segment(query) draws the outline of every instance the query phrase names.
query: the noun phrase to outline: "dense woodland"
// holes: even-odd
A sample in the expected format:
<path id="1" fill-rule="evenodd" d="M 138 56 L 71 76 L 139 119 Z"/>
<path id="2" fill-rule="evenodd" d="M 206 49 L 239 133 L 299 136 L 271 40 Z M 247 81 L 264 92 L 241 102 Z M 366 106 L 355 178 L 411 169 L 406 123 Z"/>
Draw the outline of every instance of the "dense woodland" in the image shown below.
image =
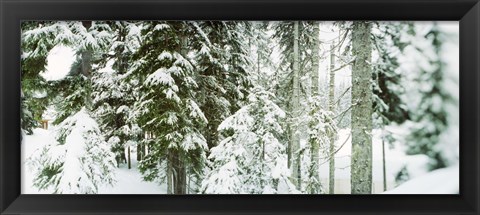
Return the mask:
<path id="1" fill-rule="evenodd" d="M 459 37 L 443 30 L 440 23 L 390 22 L 359 21 L 351 22 L 288 21 L 276 22 L 222 21 L 92 21 L 72 22 L 22 21 L 22 108 L 21 127 L 24 135 L 32 135 L 49 106 L 54 109 L 55 142 L 49 143 L 28 160 L 28 165 L 36 167 L 34 185 L 39 188 L 53 188 L 54 193 L 97 193 L 99 184 L 116 184 L 115 168 L 136 158 L 143 180 L 166 184 L 168 194 L 192 194 L 197 193 L 230 194 L 294 193 L 317 194 L 335 193 L 335 155 L 342 145 L 336 144 L 339 129 L 350 129 L 351 143 L 351 194 L 372 194 L 372 130 L 380 129 L 383 147 L 393 147 L 397 144 L 403 145 L 408 155 L 422 154 L 428 156 L 429 171 L 450 166 L 458 162 L 458 69 L 446 64 L 444 43 Z M 47 80 L 44 76 L 50 51 L 56 46 L 65 46 L 74 50 L 76 59 L 65 77 L 57 80 Z M 408 173 L 404 170 L 398 174 L 399 183 L 408 179 Z M 318 165 L 329 163 L 329 173 L 321 173 Z M 402 128 L 402 136 L 390 131 L 390 127 Z M 321 183 L 320 174 L 329 176 L 328 183 Z M 136 153 L 134 158 L 130 153 L 133 149 Z"/>

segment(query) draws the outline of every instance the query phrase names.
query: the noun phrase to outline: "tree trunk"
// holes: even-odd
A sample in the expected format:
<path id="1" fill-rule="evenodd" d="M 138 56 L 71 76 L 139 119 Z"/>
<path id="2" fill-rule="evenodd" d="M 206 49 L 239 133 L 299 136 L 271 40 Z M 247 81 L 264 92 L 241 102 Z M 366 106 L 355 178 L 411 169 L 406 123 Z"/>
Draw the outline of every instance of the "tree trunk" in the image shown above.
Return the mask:
<path id="1" fill-rule="evenodd" d="M 314 22 L 314 32 L 313 34 L 314 40 L 312 69 L 312 85 L 311 89 L 314 100 L 319 94 L 319 62 L 320 58 L 319 54 L 320 48 L 320 38 L 319 40 L 320 33 L 319 22 Z M 320 146 L 318 141 L 312 141 L 311 152 L 312 173 L 312 177 L 317 181 L 310 191 L 311 195 L 320 192 L 320 187 L 319 166 L 318 167 L 319 161 L 319 150 Z"/>
<path id="2" fill-rule="evenodd" d="M 173 191 L 174 194 L 186 194 L 186 172 L 184 156 L 185 156 L 183 153 L 177 150 L 175 150 L 171 152 L 173 152 L 172 161 L 172 171 L 173 179 L 172 183 Z"/>
<path id="3" fill-rule="evenodd" d="M 293 62 L 293 95 L 291 109 L 292 116 L 295 120 L 298 116 L 298 112 L 300 100 L 299 77 L 300 72 L 299 69 L 299 22 L 295 20 L 294 25 L 294 31 Z M 299 146 L 299 138 L 297 132 L 297 126 L 291 124 L 290 129 L 291 127 L 290 136 L 291 134 L 290 142 L 291 146 L 290 149 L 291 169 L 293 173 L 293 182 L 296 186 L 298 190 L 301 190 L 301 170 L 300 157 L 297 153 Z"/>
<path id="4" fill-rule="evenodd" d="M 382 154 L 383 170 L 383 191 L 386 191 L 387 189 L 386 171 L 385 152 L 385 142 L 386 141 L 382 140 Z"/>
<path id="5" fill-rule="evenodd" d="M 330 141 L 329 150 L 329 157 L 330 155 L 329 162 L 329 194 L 334 194 L 335 180 L 335 141 L 336 135 L 334 131 L 330 131 L 332 132 L 329 132 L 329 143 Z M 330 61 L 329 94 L 329 111 L 333 113 L 335 112 L 335 70 L 334 72 L 335 66 L 335 60 L 334 45 L 332 44 L 330 48 Z"/>
<path id="6" fill-rule="evenodd" d="M 352 112 L 351 110 L 352 140 L 351 169 L 351 194 L 371 194 L 372 190 L 372 140 L 371 136 L 372 126 L 372 96 L 371 83 L 372 75 L 370 63 L 372 50 L 370 38 L 371 26 L 370 22 L 362 22 L 358 21 L 353 23 L 352 40 L 352 53 L 355 57 L 352 69 Z"/>
<path id="7" fill-rule="evenodd" d="M 90 47 L 87 47 L 83 50 L 81 50 L 81 74 L 85 76 L 87 80 L 86 87 L 87 94 L 88 94 L 85 99 L 85 106 L 88 110 L 92 110 L 93 102 L 92 95 L 91 97 L 92 91 L 91 72 L 92 66 L 91 64 L 93 52 Z M 86 29 L 88 31 L 92 24 L 92 21 L 82 21 L 82 24 Z"/>
<path id="8" fill-rule="evenodd" d="M 127 147 L 128 152 L 127 150 L 128 156 L 128 169 L 131 169 L 131 157 L 130 146 Z"/>
<path id="9" fill-rule="evenodd" d="M 172 152 L 174 152 L 172 169 L 173 171 L 173 188 L 174 194 L 186 194 L 186 172 L 185 153 L 181 150 L 183 149 L 177 149 Z M 180 51 L 179 49 L 180 54 L 186 58 L 186 56 L 188 53 L 188 46 L 187 48 L 188 41 L 187 36 L 183 35 L 180 39 Z"/>
<path id="10" fill-rule="evenodd" d="M 171 153 L 170 152 L 167 156 L 167 172 L 166 176 L 167 180 L 167 194 L 173 194 L 173 179 L 172 181 L 173 176 L 173 172 L 172 163 L 173 161 Z"/>
<path id="11" fill-rule="evenodd" d="M 137 144 L 137 154 L 136 158 L 137 156 L 137 161 L 141 161 L 143 157 L 143 152 L 144 152 L 143 148 L 143 144 L 139 144 L 141 143 Z"/>

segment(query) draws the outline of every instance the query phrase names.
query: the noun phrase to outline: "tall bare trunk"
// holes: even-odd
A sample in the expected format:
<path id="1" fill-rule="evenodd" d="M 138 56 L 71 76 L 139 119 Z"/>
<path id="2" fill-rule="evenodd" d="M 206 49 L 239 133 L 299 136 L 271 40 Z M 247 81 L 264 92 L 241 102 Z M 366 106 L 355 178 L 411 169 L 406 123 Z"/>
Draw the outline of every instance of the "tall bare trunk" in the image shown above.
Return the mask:
<path id="1" fill-rule="evenodd" d="M 385 152 L 385 142 L 386 141 L 382 140 L 382 154 L 383 170 L 383 191 L 386 191 L 387 189 L 386 171 Z"/>
<path id="2" fill-rule="evenodd" d="M 300 96 L 299 75 L 300 77 L 299 64 L 299 22 L 295 20 L 294 25 L 294 32 L 293 63 L 293 95 L 291 109 L 292 115 L 295 120 L 298 116 L 299 108 L 300 99 L 299 101 Z M 301 188 L 301 170 L 300 157 L 297 153 L 299 146 L 299 137 L 297 133 L 297 126 L 293 125 L 291 127 L 291 158 L 293 177 L 293 181 L 299 191 Z"/>
<path id="3" fill-rule="evenodd" d="M 319 94 L 319 62 L 320 58 L 319 54 L 320 48 L 320 39 L 319 41 L 320 32 L 319 23 L 315 21 L 314 26 L 314 30 L 313 34 L 314 40 L 312 69 L 312 85 L 311 89 L 313 98 L 316 98 Z M 320 179 L 318 171 L 319 171 L 319 142 L 313 140 L 311 148 L 311 153 L 312 173 L 312 177 L 318 182 L 311 188 L 310 193 L 313 194 L 320 192 Z"/>
<path id="4" fill-rule="evenodd" d="M 330 66 L 329 89 L 329 111 L 333 113 L 334 111 L 335 113 L 335 73 L 334 69 L 335 65 L 335 52 L 334 45 L 332 44 L 330 48 Z M 336 133 L 332 130 L 329 134 L 330 145 L 329 146 L 329 156 L 331 156 L 329 162 L 329 194 L 333 194 L 334 193 L 335 181 L 335 154 L 334 156 L 335 148 L 335 143 Z M 333 123 L 335 122 L 330 122 Z"/>
<path id="5" fill-rule="evenodd" d="M 370 194 L 372 191 L 372 140 L 371 136 L 372 126 L 372 100 L 371 81 L 372 75 L 370 63 L 372 50 L 370 38 L 371 32 L 371 24 L 368 22 L 362 22 L 358 21 L 353 23 L 352 40 L 352 52 L 355 57 L 352 69 L 352 110 L 351 114 L 352 134 L 351 174 L 351 194 Z"/>

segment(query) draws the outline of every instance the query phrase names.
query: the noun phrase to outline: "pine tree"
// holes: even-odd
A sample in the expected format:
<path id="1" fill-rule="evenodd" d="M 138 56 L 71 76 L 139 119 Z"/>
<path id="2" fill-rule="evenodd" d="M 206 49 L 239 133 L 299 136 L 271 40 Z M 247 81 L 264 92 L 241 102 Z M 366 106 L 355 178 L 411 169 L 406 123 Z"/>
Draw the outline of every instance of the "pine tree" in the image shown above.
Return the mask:
<path id="1" fill-rule="evenodd" d="M 384 128 L 395 123 L 400 124 L 410 119 L 410 114 L 405 101 L 401 97 L 405 95 L 405 90 L 402 84 L 404 77 L 399 70 L 398 55 L 402 54 L 403 50 L 410 43 L 407 41 L 401 41 L 401 35 L 408 31 L 408 25 L 405 23 L 375 23 L 379 30 L 372 34 L 374 49 L 378 54 L 378 59 L 373 62 L 373 80 L 372 84 L 373 96 L 373 126 L 382 130 L 382 149 L 383 171 L 383 180 L 384 190 L 387 189 L 386 179 L 385 144 L 392 146 L 395 141 L 398 141 L 392 134 Z"/>
<path id="2" fill-rule="evenodd" d="M 352 52 L 355 59 L 352 68 L 352 143 L 351 166 L 351 194 L 368 194 L 372 192 L 372 139 L 371 135 L 372 129 L 372 99 L 371 84 L 372 74 L 370 66 L 372 49 L 370 40 L 371 30 L 371 22 L 355 21 L 352 27 Z"/>
<path id="3" fill-rule="evenodd" d="M 26 21 L 21 23 L 22 35 L 22 45 L 21 70 L 22 100 L 21 107 L 22 105 L 21 128 L 28 134 L 32 134 L 33 130 L 32 129 L 39 126 L 39 122 L 54 92 L 52 91 L 47 82 L 40 74 L 45 71 L 47 63 L 47 57 L 50 51 L 55 45 L 55 35 L 57 35 L 59 31 L 57 27 L 58 25 L 51 22 L 28 22 Z"/>
<path id="4" fill-rule="evenodd" d="M 239 31 L 248 31 L 244 22 L 230 22 L 210 21 L 208 22 L 193 22 L 198 38 L 192 41 L 192 46 L 199 51 L 195 53 L 196 68 L 198 69 L 197 81 L 201 91 L 199 94 L 199 105 L 208 121 L 207 125 L 204 132 L 209 148 L 217 145 L 219 138 L 217 130 L 218 125 L 227 117 L 232 113 L 239 109 L 240 105 L 246 98 L 245 94 L 249 84 L 245 68 L 249 63 L 246 57 L 247 55 L 245 39 Z"/>
<path id="5" fill-rule="evenodd" d="M 154 135 L 154 144 L 149 145 L 149 153 L 140 164 L 140 169 L 146 180 L 163 179 L 172 180 L 172 192 L 176 194 L 186 194 L 187 172 L 194 175 L 201 175 L 205 164 L 207 146 L 206 141 L 201 131 L 208 121 L 198 105 L 196 99 L 196 90 L 198 86 L 195 80 L 194 67 L 189 59 L 187 47 L 191 42 L 191 36 L 196 27 L 190 22 L 145 22 L 142 31 L 142 45 L 135 54 L 135 64 L 131 75 L 138 78 L 142 85 L 140 89 L 141 95 L 135 106 L 138 117 L 139 126 L 144 130 L 151 131 Z M 169 167 L 172 171 L 166 171 Z"/>
<path id="6" fill-rule="evenodd" d="M 117 21 L 109 23 L 112 31 L 113 41 L 109 46 L 109 53 L 113 53 L 104 58 L 98 63 L 105 67 L 96 71 L 93 77 L 93 106 L 95 114 L 98 119 L 102 132 L 112 148 L 112 150 L 116 155 L 117 165 L 121 162 L 122 158 L 126 158 L 125 149 L 129 146 L 137 145 L 137 152 L 138 160 L 141 160 L 144 150 L 144 145 L 140 138 L 142 131 L 137 124 L 134 116 L 130 116 L 134 101 L 139 97 L 136 87 L 138 81 L 133 79 L 129 79 L 127 73 L 132 62 L 132 54 L 138 48 L 139 44 L 138 38 L 139 30 L 135 24 Z"/>
<path id="7" fill-rule="evenodd" d="M 54 99 L 58 100 L 64 96 L 59 108 L 60 114 L 54 123 L 59 124 L 60 129 L 57 135 L 58 143 L 52 143 L 43 148 L 40 154 L 31 158 L 38 169 L 35 185 L 41 188 L 53 186 L 56 193 L 96 193 L 99 185 L 103 183 L 113 184 L 113 178 L 111 168 L 115 164 L 112 153 L 108 150 L 103 150 L 106 145 L 91 114 L 91 75 L 93 53 L 100 50 L 108 39 L 108 35 L 104 32 L 109 27 L 101 23 L 83 22 L 60 22 L 52 25 L 40 26 L 36 29 L 31 30 L 30 34 L 26 33 L 26 38 L 54 38 L 51 42 L 52 46 L 60 44 L 69 45 L 77 51 L 77 59 L 72 66 L 70 72 L 66 78 L 51 84 L 57 92 Z M 45 60 L 48 52 L 44 51 L 36 53 Z"/>
<path id="8" fill-rule="evenodd" d="M 273 102 L 275 96 L 261 88 L 255 88 L 248 98 L 250 102 L 234 114 L 223 121 L 218 128 L 225 136 L 218 146 L 212 148 L 211 154 L 209 158 L 213 160 L 212 166 L 213 168 L 202 183 L 202 193 L 225 194 L 254 194 L 288 192 L 296 192 L 294 186 L 290 183 L 289 178 L 290 172 L 287 166 L 286 145 L 280 142 L 278 138 L 284 131 L 278 120 L 285 117 L 284 111 Z"/>
<path id="9" fill-rule="evenodd" d="M 115 162 L 114 158 L 102 136 L 99 128 L 95 121 L 84 107 L 74 115 L 69 117 L 60 124 L 57 139 L 58 143 L 52 143 L 46 146 L 42 149 L 36 152 L 29 161 L 31 165 L 39 167 L 35 174 L 34 185 L 42 190 L 53 186 L 54 193 L 61 194 L 94 194 L 98 192 L 99 184 L 114 184 L 114 174 Z"/>
<path id="10" fill-rule="evenodd" d="M 430 158 L 429 169 L 432 170 L 449 166 L 459 158 L 455 156 L 455 148 L 459 146 L 450 140 L 446 141 L 443 140 L 443 133 L 449 130 L 451 124 L 456 124 L 455 120 L 453 120 L 454 112 L 459 110 L 454 95 L 445 88 L 452 82 L 448 77 L 445 67 L 445 63 L 441 56 L 442 52 L 442 46 L 446 37 L 440 30 L 437 24 L 434 24 L 426 34 L 422 35 L 429 46 L 434 48 L 429 50 L 425 48 L 422 51 L 422 55 L 426 63 L 420 65 L 420 73 L 416 80 L 423 87 L 419 88 L 420 100 L 416 106 L 415 112 L 412 113 L 412 120 L 414 123 L 411 127 L 411 133 L 407 139 L 407 145 L 408 147 L 407 154 L 425 154 Z M 448 111 L 449 108 L 454 111 Z"/>

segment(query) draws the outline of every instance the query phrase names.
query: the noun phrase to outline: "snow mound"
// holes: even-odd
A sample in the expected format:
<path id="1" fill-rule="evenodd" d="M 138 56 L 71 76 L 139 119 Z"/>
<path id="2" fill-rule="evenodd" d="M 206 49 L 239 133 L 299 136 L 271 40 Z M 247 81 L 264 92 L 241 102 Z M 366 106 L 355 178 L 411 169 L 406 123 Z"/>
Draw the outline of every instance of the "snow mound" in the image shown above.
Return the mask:
<path id="1" fill-rule="evenodd" d="M 457 163 L 456 165 L 446 168 L 439 169 L 413 179 L 408 181 L 394 189 L 383 193 L 384 194 L 459 194 L 459 166 Z"/>

